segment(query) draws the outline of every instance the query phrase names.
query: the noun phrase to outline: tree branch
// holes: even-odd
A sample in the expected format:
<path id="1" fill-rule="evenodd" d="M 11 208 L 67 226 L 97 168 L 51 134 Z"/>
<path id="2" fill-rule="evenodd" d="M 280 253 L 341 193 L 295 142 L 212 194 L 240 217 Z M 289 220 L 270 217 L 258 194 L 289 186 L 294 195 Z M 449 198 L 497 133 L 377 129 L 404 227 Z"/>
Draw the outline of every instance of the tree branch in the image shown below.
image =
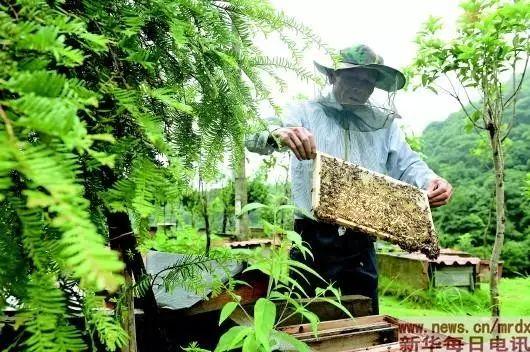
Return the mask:
<path id="1" fill-rule="evenodd" d="M 201 266 L 207 264 L 207 263 L 215 261 L 215 259 L 207 257 L 203 257 L 198 259 L 200 260 L 187 262 L 185 261 L 181 263 L 171 265 L 161 270 L 151 277 L 151 279 L 149 283 L 151 287 L 155 287 L 154 286 L 158 277 L 165 272 L 173 270 L 181 270 L 184 268 L 191 266 Z"/>
<path id="2" fill-rule="evenodd" d="M 513 91 L 511 96 L 504 102 L 503 107 L 504 108 L 508 105 L 509 105 L 512 100 L 516 98 L 516 96 L 520 89 L 524 80 L 530 57 L 530 55 L 527 55 L 527 57 L 525 61 L 524 69 L 522 73 L 521 78 L 518 84 L 516 89 Z M 515 66 L 514 69 L 515 71 Z"/>
<path id="3" fill-rule="evenodd" d="M 469 96 L 468 92 L 463 83 L 459 78 L 458 81 L 462 87 L 466 96 L 468 102 L 475 110 L 479 110 L 473 103 Z"/>
<path id="4" fill-rule="evenodd" d="M 510 133 L 515 123 L 516 116 L 515 115 L 516 112 L 517 94 L 519 91 L 525 75 L 529 57 L 528 55 L 525 64 L 525 68 L 522 75 L 521 79 L 519 83 L 516 88 L 516 70 L 517 56 L 517 52 L 515 52 L 514 57 L 514 61 L 512 65 L 512 79 L 513 91 L 512 95 L 503 106 L 503 110 L 507 105 L 509 101 L 513 99 L 512 110 L 512 118 L 510 121 L 509 125 L 505 134 L 501 139 L 501 143 L 503 143 Z"/>
<path id="5" fill-rule="evenodd" d="M 9 137 L 12 141 L 16 140 L 16 138 L 13 129 L 12 122 L 7 116 L 2 106 L 0 104 L 0 116 L 4 122 L 6 126 L 6 130 Z"/>
<path id="6" fill-rule="evenodd" d="M 456 90 L 451 80 L 447 74 L 448 73 L 444 73 L 444 74 L 452 88 L 453 92 L 450 91 L 442 87 L 437 86 L 443 90 L 455 99 L 456 99 L 461 107 L 465 114 L 468 119 L 476 129 L 483 130 L 487 129 L 486 128 L 477 124 L 475 121 L 473 121 L 470 115 L 465 107 Z M 479 109 L 474 109 L 477 110 Z"/>

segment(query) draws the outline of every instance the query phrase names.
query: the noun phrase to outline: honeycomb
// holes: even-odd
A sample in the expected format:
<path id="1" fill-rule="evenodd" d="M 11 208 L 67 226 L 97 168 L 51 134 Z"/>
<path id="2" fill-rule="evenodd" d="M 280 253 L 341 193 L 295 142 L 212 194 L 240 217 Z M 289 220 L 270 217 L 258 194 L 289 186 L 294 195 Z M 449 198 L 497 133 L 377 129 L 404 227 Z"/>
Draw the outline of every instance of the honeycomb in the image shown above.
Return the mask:
<path id="1" fill-rule="evenodd" d="M 314 163 L 312 197 L 312 205 L 313 215 L 319 220 L 344 226 L 355 230 L 369 236 L 373 236 L 398 245 L 404 250 L 411 252 L 419 251 L 432 259 L 438 257 L 440 250 L 437 236 L 433 223 L 426 191 L 390 177 L 324 154 L 318 153 Z"/>

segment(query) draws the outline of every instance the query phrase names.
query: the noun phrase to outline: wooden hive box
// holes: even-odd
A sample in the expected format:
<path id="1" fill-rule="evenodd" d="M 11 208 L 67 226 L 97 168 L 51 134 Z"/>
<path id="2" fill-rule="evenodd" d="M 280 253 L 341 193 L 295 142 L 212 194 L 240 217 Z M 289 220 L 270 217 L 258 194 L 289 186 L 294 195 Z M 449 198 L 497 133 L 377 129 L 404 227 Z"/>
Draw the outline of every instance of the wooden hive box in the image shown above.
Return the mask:
<path id="1" fill-rule="evenodd" d="M 320 322 L 317 327 L 318 336 L 315 335 L 310 324 L 297 324 L 289 326 L 280 327 L 279 330 L 286 333 L 307 344 L 312 352 L 358 352 L 362 351 L 379 352 L 424 351 L 472 351 L 471 346 L 461 338 L 442 334 L 425 328 L 423 323 L 406 321 L 387 315 L 373 315 L 351 319 L 344 319 Z M 281 346 L 280 351 L 296 351 L 292 346 Z M 452 344 L 453 348 L 445 348 L 449 340 L 454 341 L 459 340 L 458 344 Z"/>
<path id="2" fill-rule="evenodd" d="M 420 289 L 427 289 L 432 286 L 435 287 L 452 286 L 459 287 L 465 287 L 470 290 L 474 290 L 476 286 L 476 269 L 481 259 L 474 257 L 464 257 L 453 255 L 442 254 L 435 259 L 429 259 L 424 255 L 417 253 L 377 253 L 378 272 L 392 280 Z"/>
<path id="3" fill-rule="evenodd" d="M 485 259 L 487 260 L 480 260 L 480 262 L 477 266 L 478 277 L 478 281 L 486 283 L 490 282 L 490 273 L 489 260 Z M 498 261 L 497 279 L 500 280 L 502 276 L 503 266 L 504 261 Z"/>
<path id="4" fill-rule="evenodd" d="M 351 319 L 345 319 L 326 321 L 321 321 L 317 326 L 318 335 L 315 336 L 310 324 L 300 324 L 282 327 L 279 328 L 280 331 L 287 333 L 299 340 L 304 342 L 310 347 L 311 351 L 330 352 L 372 351 L 372 347 L 376 352 L 376 348 L 382 346 L 394 348 L 385 349 L 385 351 L 399 351 L 398 330 L 398 321 L 391 317 L 382 315 L 373 315 Z M 293 349 L 287 348 L 280 350 L 292 351 Z"/>
<path id="5" fill-rule="evenodd" d="M 409 252 L 420 251 L 430 258 L 436 258 L 440 251 L 438 239 L 434 228 L 426 191 L 390 177 L 322 153 L 318 153 L 314 163 L 312 197 L 312 210 L 315 217 L 326 222 L 338 224 L 387 241 L 398 245 L 403 249 Z"/>

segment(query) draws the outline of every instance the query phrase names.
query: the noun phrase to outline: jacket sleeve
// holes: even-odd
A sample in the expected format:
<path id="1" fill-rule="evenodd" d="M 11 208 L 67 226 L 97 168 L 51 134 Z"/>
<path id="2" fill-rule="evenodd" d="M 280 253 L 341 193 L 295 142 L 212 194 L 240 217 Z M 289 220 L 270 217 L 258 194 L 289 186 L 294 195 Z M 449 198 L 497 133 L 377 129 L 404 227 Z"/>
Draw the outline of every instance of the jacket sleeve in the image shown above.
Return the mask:
<path id="1" fill-rule="evenodd" d="M 304 110 L 302 104 L 298 104 L 294 105 L 289 105 L 285 108 L 280 117 L 275 116 L 271 116 L 263 119 L 267 127 L 264 131 L 258 132 L 246 137 L 245 144 L 246 148 L 251 152 L 267 155 L 275 151 L 288 150 L 284 147 L 281 147 L 277 141 L 273 138 L 272 133 L 275 130 L 282 127 L 296 127 L 303 126 L 302 122 Z"/>
<path id="2" fill-rule="evenodd" d="M 431 180 L 440 177 L 434 172 L 428 166 L 420 157 L 417 153 L 412 150 L 406 141 L 404 133 L 394 120 L 390 128 L 389 145 L 389 151 L 387 161 L 387 169 L 390 176 L 394 178 L 416 186 L 426 190 Z"/>

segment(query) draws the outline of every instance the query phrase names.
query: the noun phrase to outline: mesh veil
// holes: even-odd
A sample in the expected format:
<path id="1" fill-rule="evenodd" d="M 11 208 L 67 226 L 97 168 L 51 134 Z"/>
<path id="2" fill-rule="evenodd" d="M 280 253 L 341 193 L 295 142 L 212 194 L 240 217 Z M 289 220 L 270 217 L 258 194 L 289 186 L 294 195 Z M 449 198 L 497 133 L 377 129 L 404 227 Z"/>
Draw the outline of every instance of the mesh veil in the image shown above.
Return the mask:
<path id="1" fill-rule="evenodd" d="M 388 92 L 376 88 L 374 92 L 366 103 L 357 105 L 350 105 L 340 104 L 335 101 L 331 91 L 331 86 L 328 86 L 322 91 L 316 101 L 321 104 L 327 116 L 335 119 L 344 129 L 365 132 L 372 132 L 390 127 L 394 119 L 401 118 L 395 106 L 394 102 L 396 91 Z"/>

